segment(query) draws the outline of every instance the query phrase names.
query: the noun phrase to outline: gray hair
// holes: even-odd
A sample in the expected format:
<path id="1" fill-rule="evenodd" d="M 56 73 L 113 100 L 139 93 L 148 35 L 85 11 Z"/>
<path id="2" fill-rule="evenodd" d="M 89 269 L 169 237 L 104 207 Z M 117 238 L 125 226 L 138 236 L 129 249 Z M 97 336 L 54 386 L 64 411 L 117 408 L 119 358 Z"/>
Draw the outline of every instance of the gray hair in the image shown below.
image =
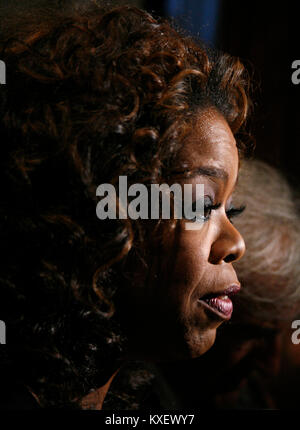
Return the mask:
<path id="1" fill-rule="evenodd" d="M 260 319 L 269 319 L 285 320 L 300 314 L 300 218 L 297 209 L 297 200 L 288 182 L 278 170 L 259 160 L 244 160 L 240 172 L 239 181 L 234 196 L 235 204 L 246 204 L 246 211 L 234 223 L 244 238 L 246 245 L 246 252 L 244 257 L 235 264 L 238 276 L 244 286 L 240 295 L 240 302 L 244 305 L 246 312 Z"/>

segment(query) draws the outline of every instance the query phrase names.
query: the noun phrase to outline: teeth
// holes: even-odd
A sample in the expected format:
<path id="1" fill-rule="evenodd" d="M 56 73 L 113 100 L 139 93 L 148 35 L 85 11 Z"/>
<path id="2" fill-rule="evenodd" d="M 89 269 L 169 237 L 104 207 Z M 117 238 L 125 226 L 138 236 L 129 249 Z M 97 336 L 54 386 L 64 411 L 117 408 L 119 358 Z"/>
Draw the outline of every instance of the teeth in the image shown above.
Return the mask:
<path id="1" fill-rule="evenodd" d="M 215 299 L 222 300 L 228 300 L 229 298 L 229 296 L 227 295 L 219 295 L 221 296 L 209 297 L 209 296 L 206 298 L 203 299 L 207 302 L 209 302 L 211 300 Z"/>

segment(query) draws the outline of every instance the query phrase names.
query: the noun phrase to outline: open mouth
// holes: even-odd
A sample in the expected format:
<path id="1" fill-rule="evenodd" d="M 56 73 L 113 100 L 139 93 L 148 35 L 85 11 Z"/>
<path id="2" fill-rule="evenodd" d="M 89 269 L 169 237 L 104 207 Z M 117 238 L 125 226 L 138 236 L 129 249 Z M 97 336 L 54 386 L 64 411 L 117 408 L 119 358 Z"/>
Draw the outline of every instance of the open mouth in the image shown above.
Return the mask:
<path id="1" fill-rule="evenodd" d="M 211 311 L 222 319 L 226 320 L 230 319 L 233 311 L 233 304 L 231 298 L 236 293 L 240 290 L 240 285 L 233 285 L 228 288 L 222 292 L 208 294 L 198 299 L 198 302 L 202 304 L 203 306 Z"/>

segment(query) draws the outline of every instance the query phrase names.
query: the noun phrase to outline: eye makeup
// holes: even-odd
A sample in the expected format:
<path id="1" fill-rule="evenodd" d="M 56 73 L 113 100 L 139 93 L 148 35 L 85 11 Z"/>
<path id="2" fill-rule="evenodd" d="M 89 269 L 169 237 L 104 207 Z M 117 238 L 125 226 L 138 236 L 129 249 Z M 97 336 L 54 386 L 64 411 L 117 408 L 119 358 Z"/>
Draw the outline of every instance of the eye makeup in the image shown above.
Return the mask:
<path id="1" fill-rule="evenodd" d="M 205 222 L 209 220 L 210 218 L 211 213 L 213 210 L 217 210 L 221 207 L 221 203 L 213 204 L 211 199 L 209 196 L 205 196 L 204 201 L 204 215 L 202 216 L 197 216 L 190 220 L 192 222 L 200 221 Z M 226 214 L 231 223 L 232 219 L 238 216 L 245 210 L 246 206 L 242 206 L 238 207 L 231 206 L 227 211 L 226 209 Z M 196 209 L 196 205 L 197 201 L 193 201 L 192 208 L 194 212 Z"/>
<path id="2" fill-rule="evenodd" d="M 243 213 L 247 206 L 243 205 L 239 207 L 237 207 L 231 206 L 230 209 L 229 208 L 226 212 L 227 217 L 231 222 L 232 218 L 236 217 Z"/>

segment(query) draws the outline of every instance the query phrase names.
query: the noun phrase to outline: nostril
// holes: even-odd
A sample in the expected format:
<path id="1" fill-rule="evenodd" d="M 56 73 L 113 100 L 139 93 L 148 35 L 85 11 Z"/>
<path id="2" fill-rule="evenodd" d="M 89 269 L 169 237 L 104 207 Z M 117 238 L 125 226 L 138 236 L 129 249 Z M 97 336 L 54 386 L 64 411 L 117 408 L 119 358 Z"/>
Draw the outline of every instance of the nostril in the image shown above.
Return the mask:
<path id="1" fill-rule="evenodd" d="M 232 262 L 236 260 L 236 256 L 234 254 L 230 254 L 228 255 L 224 258 L 224 260 L 227 264 L 228 263 Z"/>

